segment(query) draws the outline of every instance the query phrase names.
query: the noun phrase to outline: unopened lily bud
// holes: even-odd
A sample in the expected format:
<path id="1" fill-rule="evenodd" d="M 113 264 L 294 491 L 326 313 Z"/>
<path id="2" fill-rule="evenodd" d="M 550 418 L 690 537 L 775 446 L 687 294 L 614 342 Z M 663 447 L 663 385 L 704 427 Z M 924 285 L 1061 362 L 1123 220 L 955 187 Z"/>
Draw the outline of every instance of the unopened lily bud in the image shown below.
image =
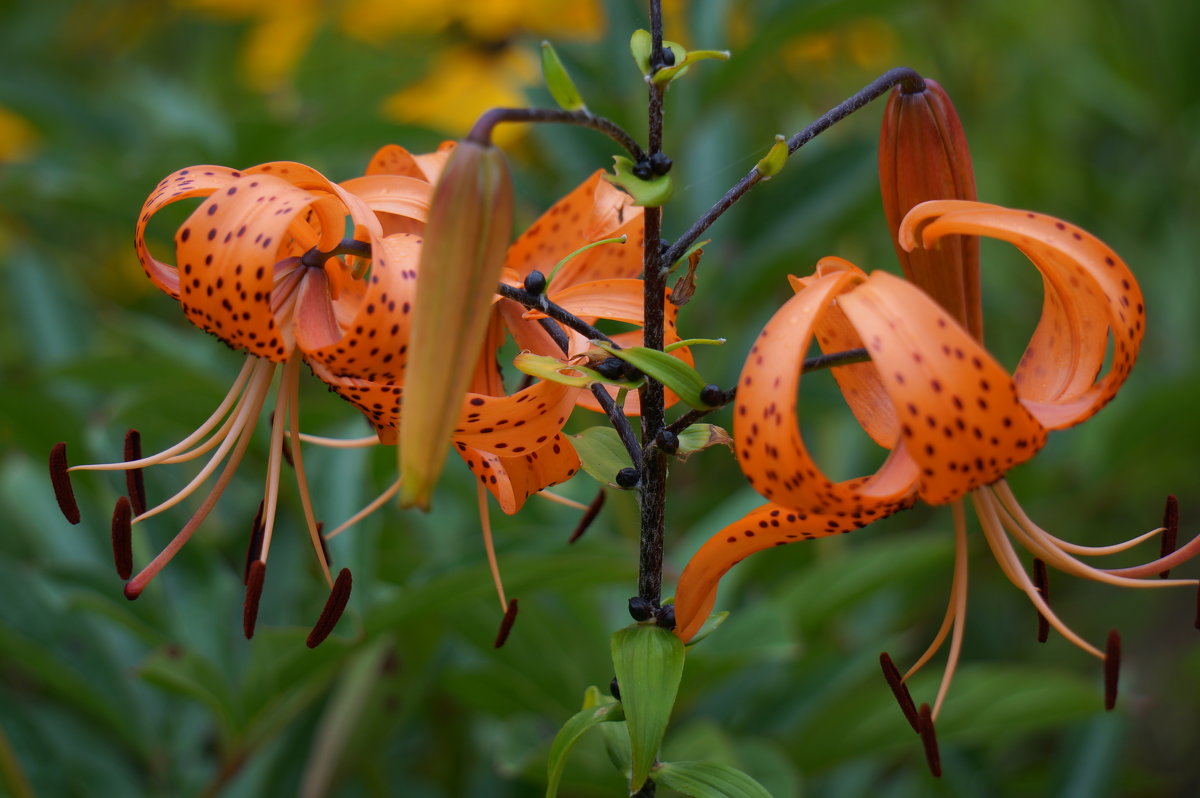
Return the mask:
<path id="1" fill-rule="evenodd" d="M 513 223 L 512 183 L 503 154 L 483 138 L 470 137 L 458 144 L 444 167 L 432 199 L 421 253 L 400 424 L 400 462 L 403 481 L 401 505 L 427 508 L 450 444 L 450 439 L 484 341 L 488 313 L 502 270 Z"/>
<path id="2" fill-rule="evenodd" d="M 982 323 L 979 288 L 979 246 L 977 237 L 957 236 L 944 239 L 936 250 L 906 252 L 897 243 L 897 233 L 902 219 L 912 207 L 929 200 L 954 199 L 974 200 L 976 195 L 973 171 L 965 134 L 953 105 L 943 89 L 934 81 L 926 80 L 922 91 L 906 91 L 906 85 L 897 86 L 890 95 L 884 114 L 879 147 L 879 176 L 885 214 L 899 261 L 907 278 L 920 287 L 968 329 L 975 338 L 982 340 Z"/>

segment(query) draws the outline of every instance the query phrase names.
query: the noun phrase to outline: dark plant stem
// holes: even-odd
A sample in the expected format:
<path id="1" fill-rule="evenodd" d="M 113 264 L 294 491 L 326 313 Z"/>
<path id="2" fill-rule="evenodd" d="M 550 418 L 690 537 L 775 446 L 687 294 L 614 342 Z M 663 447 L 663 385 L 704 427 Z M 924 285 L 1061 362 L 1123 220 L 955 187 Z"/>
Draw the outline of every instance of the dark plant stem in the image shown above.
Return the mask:
<path id="1" fill-rule="evenodd" d="M 870 361 L 870 356 L 865 348 L 856 348 L 805 359 L 800 372 L 805 373 L 841 366 Z M 710 409 L 700 410 L 690 410 L 665 428 L 677 435 L 707 415 L 726 406 L 736 398 L 736 386 L 723 393 L 721 401 Z"/>
<path id="2" fill-rule="evenodd" d="M 605 134 L 628 152 L 635 161 L 644 161 L 647 155 L 631 135 L 612 121 L 585 111 L 571 111 L 549 108 L 494 108 L 484 113 L 477 121 L 466 139 L 482 144 L 490 144 L 493 127 L 501 123 L 555 123 L 570 124 L 594 130 Z"/>
<path id="3" fill-rule="evenodd" d="M 605 386 L 597 383 L 590 386 L 591 391 L 608 416 L 612 425 L 629 454 L 634 467 L 638 467 L 642 460 L 643 452 L 630 423 L 623 411 L 608 393 Z"/>
<path id="4" fill-rule="evenodd" d="M 657 447 L 646 445 L 641 462 L 641 524 L 639 562 L 638 595 L 657 607 L 661 599 L 665 509 L 666 457 Z M 643 270 L 644 303 L 643 334 L 645 347 L 662 350 L 664 337 L 664 306 L 666 282 L 661 243 L 662 209 L 646 207 L 644 211 L 644 247 Z M 652 442 L 664 424 L 664 390 L 662 384 L 648 377 L 640 395 L 643 441 Z M 663 124 L 663 88 L 650 81 L 648 85 L 648 158 L 662 152 Z M 650 31 L 652 39 L 651 63 L 653 72 L 663 66 L 663 26 L 660 0 L 649 0 Z"/>
<path id="5" fill-rule="evenodd" d="M 573 329 L 591 340 L 600 340 L 614 345 L 607 335 L 549 300 L 544 294 L 536 294 L 502 283 L 498 285 L 497 291 L 500 295 L 513 300 L 531 309 L 537 310 Z"/>
<path id="6" fill-rule="evenodd" d="M 924 82 L 918 73 L 908 67 L 899 67 L 888 71 L 840 104 L 831 109 L 808 126 L 788 139 L 788 156 L 833 125 L 862 108 L 897 85 L 902 85 L 905 92 L 910 93 L 923 90 Z M 763 178 L 756 167 L 731 188 L 683 234 L 675 241 L 663 257 L 663 262 L 673 264 L 703 232 Z"/>

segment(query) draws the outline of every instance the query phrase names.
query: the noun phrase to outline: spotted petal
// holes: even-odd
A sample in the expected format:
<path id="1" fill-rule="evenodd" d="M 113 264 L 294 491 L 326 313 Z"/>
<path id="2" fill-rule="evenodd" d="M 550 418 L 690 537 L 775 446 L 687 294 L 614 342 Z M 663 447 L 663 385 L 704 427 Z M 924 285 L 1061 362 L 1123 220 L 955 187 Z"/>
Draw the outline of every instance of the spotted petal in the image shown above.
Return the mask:
<path id="1" fill-rule="evenodd" d="M 1144 334 L 1144 300 L 1135 279 L 1123 261 L 1108 246 L 1080 228 L 1046 215 L 978 203 L 945 201 L 915 206 L 901 225 L 901 245 L 910 248 L 917 245 L 918 234 L 923 247 L 932 247 L 942 236 L 959 234 L 987 236 L 1007 241 L 1018 247 L 1042 273 L 1047 292 L 1041 321 L 1015 375 L 1021 399 L 1039 421 L 1049 429 L 1066 428 L 1087 419 L 1113 398 L 1131 370 Z M 1100 377 L 1109 332 L 1114 343 L 1110 370 Z"/>

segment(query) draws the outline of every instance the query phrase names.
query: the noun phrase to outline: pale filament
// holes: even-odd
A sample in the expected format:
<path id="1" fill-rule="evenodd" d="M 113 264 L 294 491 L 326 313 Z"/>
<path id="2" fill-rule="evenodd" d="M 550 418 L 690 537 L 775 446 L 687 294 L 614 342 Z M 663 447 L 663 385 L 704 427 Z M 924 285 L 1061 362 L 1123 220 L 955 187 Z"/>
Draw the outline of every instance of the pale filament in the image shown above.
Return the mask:
<path id="1" fill-rule="evenodd" d="M 1051 536 L 1030 520 L 1015 500 L 1010 505 L 1003 494 L 995 493 L 995 499 L 999 501 L 996 506 L 998 517 L 1003 525 L 1030 552 L 1062 571 L 1078 577 L 1122 587 L 1155 588 L 1197 584 L 1197 580 L 1135 578 L 1108 570 L 1091 567 L 1062 551 L 1055 543 L 1057 539 Z M 1190 558 L 1191 553 L 1181 549 L 1180 562 Z M 1170 566 L 1156 566 L 1148 577 Z M 1013 497 L 1010 491 L 1008 498 Z"/>
<path id="2" fill-rule="evenodd" d="M 285 366 L 281 382 L 281 393 L 286 394 L 289 441 L 300 498 L 311 542 L 327 583 L 332 588 L 333 581 L 318 530 L 303 462 L 299 438 L 299 366 L 301 362 L 298 350 Z"/>
<path id="3" fill-rule="evenodd" d="M 931 714 L 932 720 L 936 719 L 955 673 L 960 655 L 967 608 L 967 597 L 968 553 L 965 509 L 961 500 L 952 503 L 956 543 L 955 550 L 956 554 L 952 589 L 953 601 L 955 605 L 953 630 L 947 662 Z"/>
<path id="4" fill-rule="evenodd" d="M 1023 591 L 1049 624 L 1076 646 L 1101 660 L 1105 659 L 1104 653 L 1086 642 L 1060 620 L 1051 609 L 1022 566 L 997 514 L 996 498 L 984 490 L 975 490 L 971 495 L 985 537 L 1001 569 L 1013 584 Z"/>
<path id="5" fill-rule="evenodd" d="M 956 550 L 954 571 L 952 576 L 951 595 L 941 624 L 931 643 L 923 653 L 902 677 L 901 681 L 906 681 L 914 675 L 937 653 L 956 621 L 957 604 L 955 600 L 956 592 L 960 579 L 965 583 L 966 579 L 966 573 L 960 574 L 958 550 L 960 546 L 965 545 L 965 539 L 960 539 L 958 525 L 960 519 L 957 510 L 961 505 L 961 500 L 954 503 L 955 543 Z"/>
<path id="6" fill-rule="evenodd" d="M 258 559 L 266 565 L 274 528 L 278 499 L 279 478 L 281 469 L 283 438 L 287 406 L 286 391 L 281 389 L 278 393 L 272 419 L 269 448 L 268 465 L 264 494 L 265 500 L 263 519 L 264 528 L 262 545 Z"/>
<path id="7" fill-rule="evenodd" d="M 322 536 L 327 540 L 331 539 L 360 521 L 374 512 L 395 496 L 402 484 L 404 478 L 400 477 L 394 482 L 381 494 L 363 508 L 337 527 Z"/>
<path id="8" fill-rule="evenodd" d="M 549 489 L 544 489 L 535 493 L 535 495 L 552 502 L 578 510 L 585 511 L 589 509 L 588 505 L 583 504 L 579 502 L 550 491 Z"/>
<path id="9" fill-rule="evenodd" d="M 126 594 L 135 598 L 146 585 L 172 558 L 187 542 L 214 507 L 237 468 L 253 435 L 254 424 L 242 426 L 236 435 L 237 443 L 229 459 L 209 494 L 177 535 L 161 552 L 126 585 Z M 251 394 L 249 415 L 256 418 L 261 411 L 268 392 L 253 381 L 247 391 Z M 269 389 L 270 381 L 269 376 L 265 383 Z"/>
<path id="10" fill-rule="evenodd" d="M 365 448 L 380 444 L 378 436 L 372 435 L 359 438 L 345 439 L 332 438 L 308 434 L 300 433 L 299 438 L 301 442 L 331 448 Z"/>
<path id="11" fill-rule="evenodd" d="M 1059 548 L 1069 553 L 1084 556 L 1102 556 L 1121 552 L 1135 547 L 1146 540 L 1164 532 L 1165 528 L 1159 527 L 1124 542 L 1107 546 L 1085 546 L 1061 539 L 1043 530 L 1043 534 Z M 1004 506 L 1012 513 L 1014 507 L 1019 509 L 1015 515 L 1028 525 L 1035 526 L 1020 509 L 1015 496 L 1005 480 L 1002 479 L 996 483 L 992 487 Z"/>
<path id="12" fill-rule="evenodd" d="M 502 612 L 507 613 L 508 605 L 499 571 L 498 564 L 494 548 L 487 501 L 488 495 L 487 490 L 481 485 L 476 485 L 479 503 L 479 510 L 484 544 L 490 569 L 497 592 Z"/>
<path id="13" fill-rule="evenodd" d="M 275 368 L 275 363 L 257 358 L 258 362 L 246 388 L 234 411 L 234 421 L 217 451 L 199 473 L 181 490 L 172 497 L 135 518 L 132 523 L 137 524 L 174 506 L 187 497 L 206 481 L 225 458 L 244 430 L 252 430 L 255 425 L 256 415 L 269 391 Z"/>
<path id="14" fill-rule="evenodd" d="M 69 467 L 68 471 L 89 471 L 126 470 L 155 465 L 168 462 L 179 462 L 197 456 L 212 447 L 213 443 L 207 443 L 204 447 L 186 455 L 177 455 L 186 450 L 210 431 L 224 418 L 240 395 L 241 389 L 253 370 L 257 358 L 252 356 L 247 358 L 227 395 L 209 418 L 196 430 L 178 443 L 156 454 L 135 460 L 100 464 L 86 464 Z M 213 440 L 221 439 L 228 432 L 223 428 Z"/>

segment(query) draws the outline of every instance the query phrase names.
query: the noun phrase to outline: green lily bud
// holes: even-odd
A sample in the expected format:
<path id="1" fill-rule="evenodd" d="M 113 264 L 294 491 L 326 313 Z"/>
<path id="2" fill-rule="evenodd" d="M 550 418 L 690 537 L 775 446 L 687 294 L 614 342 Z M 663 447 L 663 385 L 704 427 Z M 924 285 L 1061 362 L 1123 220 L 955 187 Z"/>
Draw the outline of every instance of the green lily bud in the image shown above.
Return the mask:
<path id="1" fill-rule="evenodd" d="M 512 180 L 502 154 L 496 147 L 469 138 L 459 143 L 447 162 L 433 193 L 418 272 L 417 291 L 400 421 L 400 465 L 403 478 L 401 506 L 427 508 L 450 444 L 450 439 L 483 344 L 489 310 L 501 273 L 513 224 Z"/>

